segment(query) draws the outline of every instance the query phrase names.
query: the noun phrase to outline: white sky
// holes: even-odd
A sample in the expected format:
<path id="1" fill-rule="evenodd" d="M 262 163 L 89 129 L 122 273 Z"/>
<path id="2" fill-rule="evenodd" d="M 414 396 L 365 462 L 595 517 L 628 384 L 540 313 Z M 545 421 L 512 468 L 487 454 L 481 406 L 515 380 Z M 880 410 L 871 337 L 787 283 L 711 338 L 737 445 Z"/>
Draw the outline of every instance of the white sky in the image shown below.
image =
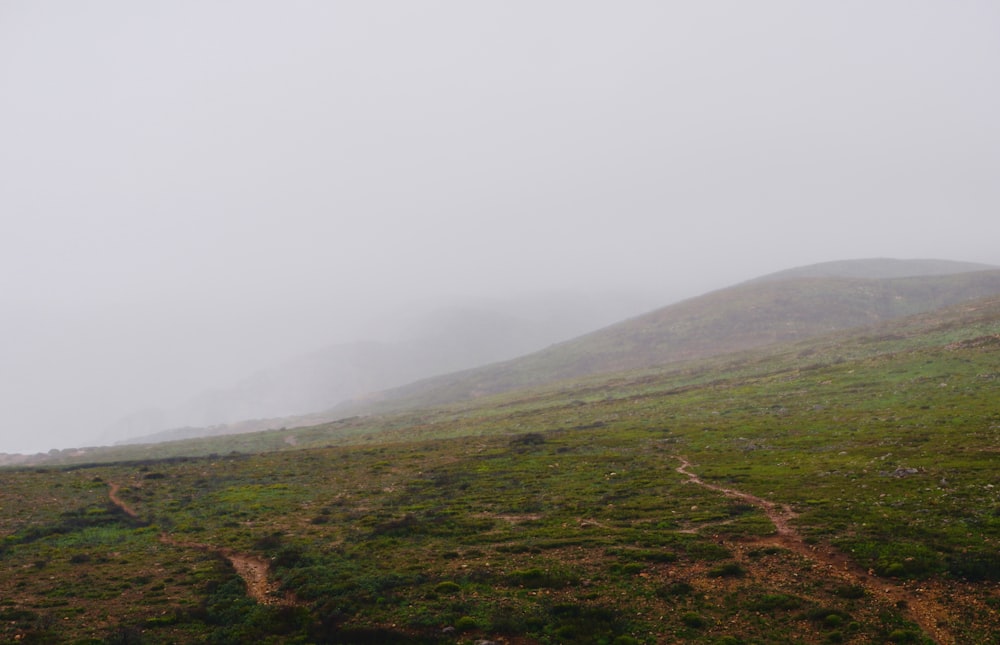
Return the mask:
<path id="1" fill-rule="evenodd" d="M 85 445 L 102 425 L 131 410 L 226 383 L 270 361 L 323 345 L 371 335 L 371 321 L 416 301 L 558 289 L 638 290 L 671 300 L 792 266 L 853 257 L 937 258 L 1000 263 L 1000 4 L 993 1 L 683 2 L 422 1 L 0 1 L 0 452 Z"/>

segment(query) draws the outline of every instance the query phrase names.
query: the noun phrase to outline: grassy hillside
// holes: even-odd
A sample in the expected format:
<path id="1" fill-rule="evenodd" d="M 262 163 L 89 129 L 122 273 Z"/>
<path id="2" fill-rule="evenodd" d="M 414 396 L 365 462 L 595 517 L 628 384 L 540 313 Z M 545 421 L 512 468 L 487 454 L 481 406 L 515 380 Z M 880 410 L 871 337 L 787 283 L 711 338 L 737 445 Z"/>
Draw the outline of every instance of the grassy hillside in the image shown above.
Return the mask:
<path id="1" fill-rule="evenodd" d="M 867 324 L 1000 292 L 1000 279 L 984 265 L 948 261 L 871 259 L 831 262 L 787 270 L 665 308 L 515 360 L 462 371 L 465 366 L 492 363 L 500 354 L 515 355 L 514 346 L 527 340 L 527 328 L 510 319 L 475 312 L 451 313 L 428 322 L 417 340 L 393 345 L 366 343 L 336 347 L 301 357 L 279 368 L 260 373 L 235 388 L 208 393 L 192 402 L 185 413 L 172 415 L 154 410 L 128 417 L 121 427 L 171 427 L 164 432 L 134 434 L 129 443 L 150 443 L 257 431 L 277 427 L 305 427 L 355 414 L 426 406 L 543 384 L 567 378 L 632 369 L 695 359 Z M 580 304 L 563 300 L 568 317 Z"/>
<path id="2" fill-rule="evenodd" d="M 30 642 L 473 642 L 484 639 L 514 643 L 764 643 L 885 642 L 996 643 L 999 632 L 1000 434 L 1000 298 L 991 298 L 836 335 L 664 368 L 599 377 L 419 411 L 243 437 L 230 446 L 249 451 L 281 446 L 282 451 L 0 472 L 0 559 L 0 640 Z"/>
<path id="3" fill-rule="evenodd" d="M 968 273 L 888 279 L 824 277 L 791 278 L 747 283 L 681 302 L 522 358 L 426 380 L 385 392 L 381 398 L 342 407 L 345 412 L 381 411 L 450 402 L 587 375 L 646 368 L 719 355 L 784 342 L 815 337 L 838 330 L 873 324 L 989 295 L 1000 294 L 1000 270 Z"/>
<path id="4" fill-rule="evenodd" d="M 874 322 L 998 292 L 997 281 L 979 273 L 942 281 L 940 277 L 989 270 L 987 265 L 939 260 L 870 259 L 830 262 L 787 270 L 658 311 L 514 361 L 461 372 L 456 370 L 485 365 L 546 346 L 541 337 L 564 339 L 555 329 L 594 329 L 585 322 L 598 316 L 577 298 L 547 297 L 542 312 L 552 327 L 486 311 L 462 309 L 443 312 L 420 325 L 413 340 L 399 343 L 359 343 L 332 347 L 303 356 L 244 380 L 235 387 L 208 392 L 171 411 L 151 409 L 124 417 L 107 436 L 130 443 L 156 443 L 190 438 L 244 433 L 279 427 L 306 427 L 352 414 L 428 405 L 548 383 L 557 379 L 656 365 L 718 354 Z M 605 296 L 607 311 L 621 310 L 622 303 Z M 885 284 L 886 279 L 915 278 L 899 285 Z"/>
<path id="5" fill-rule="evenodd" d="M 609 293 L 577 294 L 555 292 L 519 301 L 468 303 L 413 316 L 412 320 L 402 320 L 403 316 L 389 316 L 385 326 L 398 326 L 400 339 L 389 342 L 362 341 L 320 348 L 261 370 L 228 386 L 205 391 L 178 406 L 140 410 L 128 415 L 106 429 L 107 442 L 149 443 L 217 434 L 227 434 L 271 427 L 264 420 L 281 416 L 287 420 L 277 425 L 315 425 L 309 417 L 347 400 L 428 377 L 517 357 L 607 324 L 642 309 L 628 297 Z"/>

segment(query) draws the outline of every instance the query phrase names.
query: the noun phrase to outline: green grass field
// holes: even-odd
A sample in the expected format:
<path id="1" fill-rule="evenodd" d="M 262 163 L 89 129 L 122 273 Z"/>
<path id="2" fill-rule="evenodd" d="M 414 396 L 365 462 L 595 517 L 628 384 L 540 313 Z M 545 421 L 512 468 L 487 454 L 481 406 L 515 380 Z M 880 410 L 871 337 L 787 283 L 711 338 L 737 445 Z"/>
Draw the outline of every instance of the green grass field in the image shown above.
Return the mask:
<path id="1" fill-rule="evenodd" d="M 1000 643 L 1000 300 L 991 300 L 856 332 L 658 370 L 595 377 L 434 408 L 352 419 L 323 426 L 152 447 L 128 447 L 55 466 L 0 471 L 0 641 L 41 643 L 282 643 L 501 642 L 514 643 Z M 269 561 L 270 597 L 256 601 L 232 562 L 233 554 L 256 555 Z M 743 492 L 790 509 L 790 535 L 779 535 L 762 505 L 700 485 L 678 470 L 683 456 L 706 485 Z M 110 502 L 111 483 L 136 518 Z"/>

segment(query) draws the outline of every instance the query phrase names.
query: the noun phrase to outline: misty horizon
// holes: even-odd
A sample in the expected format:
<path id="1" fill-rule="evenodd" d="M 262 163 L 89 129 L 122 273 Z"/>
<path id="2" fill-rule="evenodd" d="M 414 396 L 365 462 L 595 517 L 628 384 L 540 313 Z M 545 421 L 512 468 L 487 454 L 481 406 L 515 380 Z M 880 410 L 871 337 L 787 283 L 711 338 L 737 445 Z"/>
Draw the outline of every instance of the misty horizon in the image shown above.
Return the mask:
<path id="1" fill-rule="evenodd" d="M 6 3 L 0 7 L 0 270 L 4 306 L 0 324 L 1 452 L 32 452 L 91 445 L 118 419 L 142 408 L 177 405 L 208 389 L 228 387 L 259 370 L 328 346 L 362 340 L 397 341 L 435 311 L 474 301 L 515 316 L 528 294 L 578 294 L 581 301 L 609 299 L 596 324 L 793 267 L 854 258 L 932 258 L 1000 265 L 1000 187 L 993 176 L 1000 165 L 999 6 L 983 1 L 954 6 L 894 2 L 811 5 L 777 2 L 677 6 L 664 4 L 387 2 L 376 5 L 265 2 L 147 5 L 109 2 Z"/>

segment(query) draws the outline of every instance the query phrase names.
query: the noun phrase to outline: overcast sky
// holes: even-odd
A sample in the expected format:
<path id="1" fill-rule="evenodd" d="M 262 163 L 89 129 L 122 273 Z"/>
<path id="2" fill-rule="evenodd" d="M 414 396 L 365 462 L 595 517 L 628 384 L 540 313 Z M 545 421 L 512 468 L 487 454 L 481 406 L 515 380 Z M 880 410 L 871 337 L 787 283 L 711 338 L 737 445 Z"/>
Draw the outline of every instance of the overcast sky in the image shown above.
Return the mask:
<path id="1" fill-rule="evenodd" d="M 550 290 L 634 290 L 668 301 L 782 269 L 827 260 L 867 257 L 934 258 L 1000 263 L 1000 2 L 985 1 L 691 2 L 471 1 L 91 1 L 0 1 L 0 451 L 31 451 L 87 444 L 100 426 L 129 411 L 226 383 L 282 356 L 375 333 L 372 322 L 420 301 Z"/>

